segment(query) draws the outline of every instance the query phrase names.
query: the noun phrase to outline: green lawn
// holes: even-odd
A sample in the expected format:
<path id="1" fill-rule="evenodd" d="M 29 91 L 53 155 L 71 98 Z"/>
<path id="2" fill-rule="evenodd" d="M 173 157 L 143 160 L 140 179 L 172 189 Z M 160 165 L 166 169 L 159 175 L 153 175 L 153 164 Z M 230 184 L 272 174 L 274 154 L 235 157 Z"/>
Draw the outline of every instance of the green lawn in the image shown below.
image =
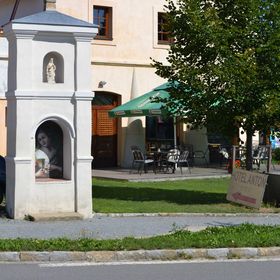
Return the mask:
<path id="1" fill-rule="evenodd" d="M 93 208 L 94 212 L 105 213 L 192 213 L 221 213 L 264 212 L 276 212 L 276 208 L 263 207 L 260 210 L 252 209 L 228 202 L 226 199 L 226 195 L 230 180 L 229 178 L 222 178 L 220 179 L 209 179 L 177 181 L 149 182 L 132 182 L 113 180 L 93 179 Z"/>

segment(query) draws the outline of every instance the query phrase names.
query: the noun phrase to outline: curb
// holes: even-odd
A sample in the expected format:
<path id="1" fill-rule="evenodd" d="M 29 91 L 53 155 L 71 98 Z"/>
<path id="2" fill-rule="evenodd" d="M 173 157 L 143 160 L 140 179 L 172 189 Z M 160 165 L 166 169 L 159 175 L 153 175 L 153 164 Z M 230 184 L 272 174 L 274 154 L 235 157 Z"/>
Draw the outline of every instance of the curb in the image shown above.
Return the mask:
<path id="1" fill-rule="evenodd" d="M 213 179 L 226 178 L 231 177 L 231 174 L 210 175 L 198 175 L 194 174 L 196 175 L 188 176 L 177 177 L 171 178 L 173 177 L 155 178 L 131 178 L 125 179 L 129 182 L 154 182 L 173 181 L 194 180 L 201 179 Z M 103 179 L 109 179 L 105 177 L 104 177 Z M 103 178 L 101 177 L 94 177 L 97 178 Z M 126 180 L 124 179 L 118 179 L 121 180 Z M 116 180 L 115 177 L 114 180 Z"/>
<path id="2" fill-rule="evenodd" d="M 181 212 L 175 213 L 97 213 L 93 212 L 91 218 L 112 217 L 276 217 L 280 216 L 280 212 L 278 213 L 179 213 Z"/>
<path id="3" fill-rule="evenodd" d="M 280 257 L 280 247 L 269 247 L 257 248 L 247 247 L 245 248 L 226 248 L 204 249 L 184 249 L 170 250 L 166 249 L 162 250 L 146 250 L 124 251 L 97 251 L 81 252 L 75 251 L 71 252 L 67 251 L 55 251 L 47 252 L 49 251 L 39 252 L 32 251 L 14 252 L 0 252 L 0 262 L 75 262 L 84 261 L 82 262 L 104 263 L 108 262 L 149 261 L 162 261 L 183 260 L 206 259 L 216 260 L 231 259 L 254 259 L 266 257 Z"/>

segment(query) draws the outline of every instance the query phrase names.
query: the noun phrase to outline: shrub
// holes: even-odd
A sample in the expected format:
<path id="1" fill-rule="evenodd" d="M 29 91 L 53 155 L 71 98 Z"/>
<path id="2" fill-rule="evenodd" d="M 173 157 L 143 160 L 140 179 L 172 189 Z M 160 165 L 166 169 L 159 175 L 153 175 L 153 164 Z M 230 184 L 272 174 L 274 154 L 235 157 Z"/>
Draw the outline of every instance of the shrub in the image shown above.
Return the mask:
<path id="1" fill-rule="evenodd" d="M 273 160 L 278 161 L 280 161 L 280 148 L 275 148 L 273 151 L 273 155 L 272 156 Z"/>

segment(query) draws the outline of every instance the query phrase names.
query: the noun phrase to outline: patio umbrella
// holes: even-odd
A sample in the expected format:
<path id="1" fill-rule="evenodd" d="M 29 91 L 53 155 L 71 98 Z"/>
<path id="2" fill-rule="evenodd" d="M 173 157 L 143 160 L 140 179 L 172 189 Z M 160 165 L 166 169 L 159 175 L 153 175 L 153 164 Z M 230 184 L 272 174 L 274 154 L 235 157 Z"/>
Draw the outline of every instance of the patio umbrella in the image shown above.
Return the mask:
<path id="1" fill-rule="evenodd" d="M 109 117 L 121 117 L 144 116 L 158 116 L 162 115 L 167 112 L 164 108 L 164 103 L 160 102 L 155 102 L 155 98 L 168 98 L 169 96 L 168 90 L 172 87 L 172 83 L 165 83 L 149 92 L 129 101 L 128 102 L 113 109 L 109 113 Z"/>
<path id="2" fill-rule="evenodd" d="M 161 116 L 169 113 L 164 106 L 165 104 L 162 102 L 156 102 L 155 99 L 158 98 L 167 98 L 170 96 L 168 90 L 179 84 L 176 82 L 170 83 L 172 82 L 167 82 L 158 87 L 155 88 L 151 91 L 131 100 L 126 103 L 119 106 L 109 111 L 109 117 L 124 117 L 147 116 Z M 174 146 L 177 147 L 176 138 L 176 126 L 175 115 L 174 117 Z"/>

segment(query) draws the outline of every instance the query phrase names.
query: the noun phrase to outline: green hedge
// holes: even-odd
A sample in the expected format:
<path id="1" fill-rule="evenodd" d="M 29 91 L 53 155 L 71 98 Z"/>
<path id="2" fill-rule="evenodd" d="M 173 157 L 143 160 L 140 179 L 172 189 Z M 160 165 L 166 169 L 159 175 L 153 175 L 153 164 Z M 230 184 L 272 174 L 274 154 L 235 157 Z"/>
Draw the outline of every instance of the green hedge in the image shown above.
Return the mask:
<path id="1" fill-rule="evenodd" d="M 275 148 L 273 151 L 272 155 L 272 159 L 278 162 L 280 162 L 280 148 Z"/>

